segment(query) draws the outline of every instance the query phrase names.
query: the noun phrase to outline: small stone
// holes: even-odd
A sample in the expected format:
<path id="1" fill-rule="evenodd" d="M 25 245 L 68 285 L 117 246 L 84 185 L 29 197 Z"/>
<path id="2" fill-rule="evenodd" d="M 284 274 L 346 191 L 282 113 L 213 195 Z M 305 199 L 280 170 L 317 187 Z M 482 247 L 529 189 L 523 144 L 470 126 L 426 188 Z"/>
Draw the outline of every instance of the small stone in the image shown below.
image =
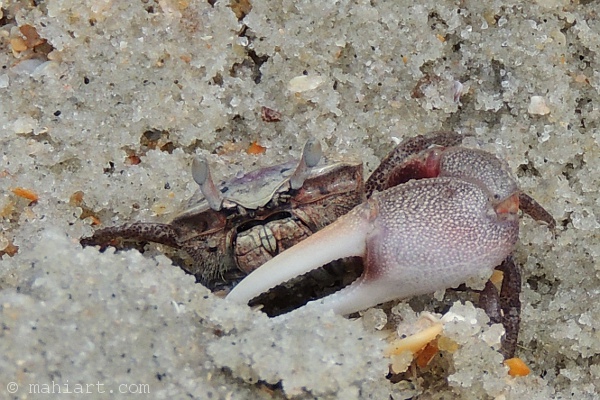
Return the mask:
<path id="1" fill-rule="evenodd" d="M 546 99 L 542 96 L 531 96 L 528 111 L 529 114 L 538 115 L 546 115 L 550 113 L 550 110 L 546 104 Z"/>
<path id="2" fill-rule="evenodd" d="M 10 80 L 8 75 L 7 74 L 4 74 L 0 75 L 0 88 L 6 88 L 9 86 Z"/>
<path id="3" fill-rule="evenodd" d="M 392 355 L 390 358 L 391 365 L 390 366 L 393 372 L 397 374 L 407 371 L 413 360 L 413 353 L 408 350 L 396 355 Z"/>
<path id="4" fill-rule="evenodd" d="M 362 320 L 364 328 L 370 331 L 383 329 L 387 323 L 387 314 L 382 310 L 378 308 L 371 308 L 362 313 Z"/>
<path id="5" fill-rule="evenodd" d="M 313 90 L 319 87 L 325 80 L 322 76 L 318 75 L 303 75 L 292 78 L 289 82 L 288 85 L 288 90 L 298 93 Z"/>
<path id="6" fill-rule="evenodd" d="M 21 52 L 26 50 L 27 49 L 27 45 L 24 39 L 23 39 L 19 37 L 15 37 L 17 38 L 12 38 L 10 41 L 13 51 L 17 52 Z"/>

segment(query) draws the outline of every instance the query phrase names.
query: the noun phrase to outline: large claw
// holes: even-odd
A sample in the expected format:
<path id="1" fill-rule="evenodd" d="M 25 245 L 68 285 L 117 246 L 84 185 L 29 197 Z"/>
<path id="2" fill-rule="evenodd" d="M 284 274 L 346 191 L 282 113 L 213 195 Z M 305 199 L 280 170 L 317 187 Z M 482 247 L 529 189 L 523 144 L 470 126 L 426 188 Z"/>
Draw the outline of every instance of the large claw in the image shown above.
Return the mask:
<path id="1" fill-rule="evenodd" d="M 518 236 L 518 218 L 515 207 L 506 207 L 506 203 L 518 204 L 518 194 L 514 193 L 499 199 L 481 180 L 440 177 L 407 182 L 377 194 L 332 224 L 274 258 L 252 273 L 232 290 L 227 298 L 237 302 L 244 303 L 275 286 L 339 258 L 351 256 L 362 256 L 365 264 L 363 275 L 351 285 L 334 294 L 317 301 L 324 308 L 340 314 L 349 314 L 389 300 L 408 297 L 459 285 L 483 269 L 491 270 L 511 253 Z"/>

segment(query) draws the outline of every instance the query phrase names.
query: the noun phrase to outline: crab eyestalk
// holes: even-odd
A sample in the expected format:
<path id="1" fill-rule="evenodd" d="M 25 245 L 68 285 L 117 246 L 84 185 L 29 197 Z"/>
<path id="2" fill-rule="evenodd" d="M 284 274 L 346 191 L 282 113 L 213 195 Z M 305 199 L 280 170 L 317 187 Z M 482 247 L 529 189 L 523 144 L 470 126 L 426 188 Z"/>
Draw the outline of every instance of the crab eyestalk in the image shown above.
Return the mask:
<path id="1" fill-rule="evenodd" d="M 321 142 L 311 137 L 304 145 L 302 155 L 298 165 L 292 176 L 290 178 L 290 185 L 292 189 L 296 190 L 301 188 L 305 180 L 308 176 L 311 168 L 318 164 L 322 156 Z"/>
<path id="2" fill-rule="evenodd" d="M 197 156 L 192 163 L 192 176 L 194 180 L 200 187 L 201 191 L 208 203 L 211 209 L 217 211 L 221 210 L 223 202 L 223 197 L 220 191 L 216 187 L 212 179 L 206 158 L 202 156 Z"/>

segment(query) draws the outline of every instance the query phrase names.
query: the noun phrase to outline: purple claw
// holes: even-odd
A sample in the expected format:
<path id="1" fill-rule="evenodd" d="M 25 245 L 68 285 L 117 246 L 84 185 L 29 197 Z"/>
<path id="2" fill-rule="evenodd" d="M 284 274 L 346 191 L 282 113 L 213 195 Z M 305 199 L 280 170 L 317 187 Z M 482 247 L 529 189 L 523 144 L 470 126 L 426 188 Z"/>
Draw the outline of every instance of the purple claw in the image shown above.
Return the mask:
<path id="1" fill-rule="evenodd" d="M 439 131 L 429 136 L 420 136 L 404 142 L 393 151 L 367 181 L 366 190 L 371 197 L 335 222 L 269 261 L 253 272 L 229 293 L 228 299 L 245 304 L 260 294 L 282 283 L 340 258 L 358 256 L 363 257 L 364 271 L 357 281 L 336 293 L 314 302 L 316 306 L 346 315 L 391 300 L 422 294 L 457 286 L 484 270 L 492 270 L 510 256 L 518 239 L 520 202 L 525 212 L 554 226 L 554 219 L 531 198 L 521 193 L 505 162 L 487 152 L 454 146 L 463 138 L 459 135 Z M 518 321 L 510 316 L 502 316 L 500 310 L 510 312 L 518 306 L 518 274 L 514 279 L 506 282 L 517 296 L 501 296 L 490 311 L 507 324 L 513 324 L 518 332 Z M 516 335 L 506 338 L 507 344 L 514 350 Z M 430 147 L 440 143 L 452 147 Z M 487 292 L 482 295 L 485 302 Z"/>
<path id="2" fill-rule="evenodd" d="M 336 293 L 317 301 L 323 307 L 341 314 L 348 314 L 389 300 L 408 297 L 458 285 L 479 272 L 482 268 L 491 270 L 511 253 L 518 237 L 518 197 L 514 183 L 497 158 L 487 153 L 471 150 L 462 155 L 460 148 L 450 148 L 447 154 L 434 155 L 440 162 L 440 177 L 436 178 L 411 181 L 374 194 L 372 198 L 321 231 L 274 258 L 252 273 L 231 291 L 228 298 L 237 302 L 245 303 L 266 290 L 336 259 L 352 256 L 363 256 L 365 267 L 363 274 L 356 282 Z M 466 156 L 470 164 L 461 166 L 454 163 L 454 158 Z M 475 166 L 485 173 L 475 179 L 472 172 Z M 509 179 L 509 183 L 497 183 L 498 178 Z"/>

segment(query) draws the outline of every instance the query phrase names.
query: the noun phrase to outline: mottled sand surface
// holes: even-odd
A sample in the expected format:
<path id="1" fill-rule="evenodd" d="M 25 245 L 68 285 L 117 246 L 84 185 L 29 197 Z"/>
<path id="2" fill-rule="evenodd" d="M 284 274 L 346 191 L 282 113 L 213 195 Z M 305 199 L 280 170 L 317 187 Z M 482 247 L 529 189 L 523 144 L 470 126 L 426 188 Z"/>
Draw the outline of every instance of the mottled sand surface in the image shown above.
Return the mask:
<path id="1" fill-rule="evenodd" d="M 252 2 L 249 13 L 243 4 L 189 1 L 50 0 L 38 3 L 3 1 L 0 34 L 0 255 L 0 398 L 29 399 L 48 398 L 38 392 L 73 392 L 63 398 L 140 398 L 139 391 L 154 399 L 338 398 L 343 399 L 500 399 L 595 398 L 600 390 L 600 278 L 598 274 L 599 174 L 600 2 L 588 1 L 426 1 Z M 458 346 L 441 351 L 429 367 L 394 385 L 385 378 L 390 361 L 381 355 L 385 343 L 375 324 L 304 310 L 276 320 L 213 296 L 158 251 L 99 252 L 97 248 L 80 248 L 79 239 L 92 233 L 94 220 L 108 226 L 135 220 L 166 220 L 181 208 L 196 189 L 189 169 L 194 153 L 208 156 L 216 180 L 298 156 L 307 137 L 320 139 L 328 156 L 362 158 L 369 172 L 394 144 L 406 137 L 441 129 L 475 134 L 466 144 L 491 151 L 506 159 L 522 187 L 556 216 L 559 228 L 555 239 L 544 226 L 524 217 L 515 257 L 523 272 L 522 325 L 518 354 L 533 371 L 525 378 L 510 378 L 497 351 L 498 327 L 487 327 L 484 314 L 465 301 L 453 305 L 454 320 L 443 335 Z M 265 122 L 261 117 L 262 106 L 281 112 L 281 122 Z M 396 317 L 416 318 L 408 305 L 398 306 Z M 267 149 L 257 156 L 245 152 L 253 141 Z"/>

